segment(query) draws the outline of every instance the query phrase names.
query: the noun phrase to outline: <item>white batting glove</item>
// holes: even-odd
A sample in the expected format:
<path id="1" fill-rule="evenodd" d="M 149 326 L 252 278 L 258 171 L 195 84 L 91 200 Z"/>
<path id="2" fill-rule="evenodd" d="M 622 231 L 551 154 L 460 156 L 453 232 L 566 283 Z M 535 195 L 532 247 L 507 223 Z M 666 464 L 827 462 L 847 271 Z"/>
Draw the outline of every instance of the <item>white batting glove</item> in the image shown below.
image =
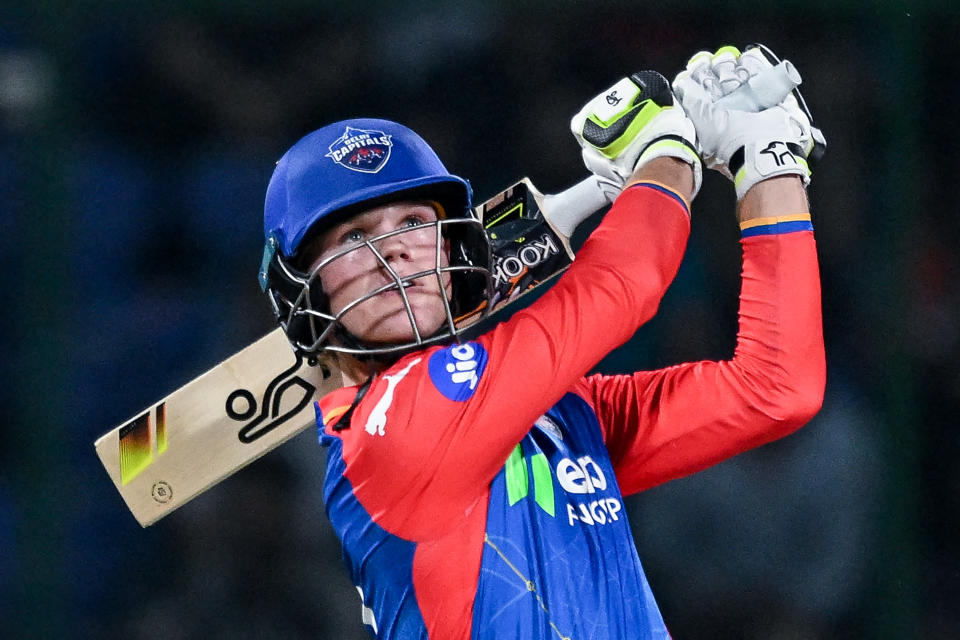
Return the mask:
<path id="1" fill-rule="evenodd" d="M 738 89 L 752 77 L 773 66 L 759 46 L 742 53 L 734 47 L 723 47 L 713 54 L 702 51 L 691 58 L 685 70 L 674 79 L 673 88 L 683 107 L 695 125 L 704 160 L 709 168 L 713 168 L 733 180 L 738 200 L 754 185 L 762 180 L 779 175 L 796 175 L 809 185 L 810 173 L 807 159 L 817 142 L 823 142 L 821 134 L 816 141 L 809 116 L 792 93 L 787 93 L 779 104 L 758 112 L 743 111 L 729 108 L 722 99 Z"/>
<path id="2" fill-rule="evenodd" d="M 694 175 L 694 197 L 700 188 L 702 177 L 702 163 L 696 151 L 696 132 L 693 123 L 675 101 L 668 82 L 662 75 L 654 71 L 641 71 L 621 80 L 586 104 L 571 120 L 571 129 L 581 147 L 584 163 L 591 172 L 606 179 L 620 189 L 637 168 L 657 157 L 675 157 L 691 165 Z"/>

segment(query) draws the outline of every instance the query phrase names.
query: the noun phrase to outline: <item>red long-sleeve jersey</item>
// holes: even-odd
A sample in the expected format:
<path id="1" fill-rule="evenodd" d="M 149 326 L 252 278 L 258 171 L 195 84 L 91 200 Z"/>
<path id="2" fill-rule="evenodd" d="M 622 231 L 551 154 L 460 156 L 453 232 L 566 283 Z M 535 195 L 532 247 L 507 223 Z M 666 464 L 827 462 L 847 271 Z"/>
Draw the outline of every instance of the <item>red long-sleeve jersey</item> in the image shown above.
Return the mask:
<path id="1" fill-rule="evenodd" d="M 627 340 L 655 311 L 680 262 L 690 226 L 683 198 L 657 184 L 645 183 L 626 190 L 582 248 L 568 272 L 535 303 L 472 342 L 407 354 L 373 381 L 345 431 L 330 429 L 355 398 L 356 389 L 339 390 L 318 403 L 322 442 L 329 447 L 325 498 L 328 514 L 342 540 L 348 567 L 367 609 L 364 620 L 383 638 L 603 637 L 662 638 L 668 635 L 641 568 L 622 507 L 621 497 L 689 473 L 789 433 L 807 421 L 820 406 L 825 377 L 816 253 L 808 214 L 744 224 L 740 328 L 735 356 L 729 361 L 689 363 L 631 375 L 582 377 L 607 353 Z"/>

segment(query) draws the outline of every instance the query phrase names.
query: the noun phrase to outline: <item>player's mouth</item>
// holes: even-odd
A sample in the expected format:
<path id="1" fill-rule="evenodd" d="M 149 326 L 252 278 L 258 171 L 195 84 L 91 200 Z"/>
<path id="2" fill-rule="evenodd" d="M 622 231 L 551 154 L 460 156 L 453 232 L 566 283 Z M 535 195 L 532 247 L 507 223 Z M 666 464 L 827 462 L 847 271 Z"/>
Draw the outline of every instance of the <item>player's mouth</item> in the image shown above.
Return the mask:
<path id="1" fill-rule="evenodd" d="M 427 294 L 436 292 L 436 285 L 431 286 L 430 283 L 424 282 L 418 279 L 413 281 L 404 281 L 398 286 L 391 286 L 373 297 L 385 300 L 397 299 L 401 301 L 405 294 L 408 297 L 414 294 Z"/>
<path id="2" fill-rule="evenodd" d="M 436 280 L 431 279 L 426 281 L 421 280 L 409 281 L 404 281 L 402 284 L 403 292 L 408 296 L 415 294 L 421 294 L 438 295 L 438 290 Z M 400 293 L 399 289 L 391 290 L 399 297 Z"/>
<path id="3" fill-rule="evenodd" d="M 402 285 L 404 290 L 409 293 L 412 292 L 427 292 L 436 288 L 421 280 L 417 280 L 415 281 L 404 281 Z"/>

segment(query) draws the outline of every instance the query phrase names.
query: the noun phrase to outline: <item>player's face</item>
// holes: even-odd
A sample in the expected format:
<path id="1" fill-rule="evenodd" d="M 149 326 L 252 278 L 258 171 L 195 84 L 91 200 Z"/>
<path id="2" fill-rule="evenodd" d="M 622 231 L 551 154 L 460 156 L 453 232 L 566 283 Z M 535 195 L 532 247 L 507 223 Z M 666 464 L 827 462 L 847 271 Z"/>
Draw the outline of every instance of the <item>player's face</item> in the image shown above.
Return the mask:
<path id="1" fill-rule="evenodd" d="M 399 202 L 375 207 L 327 230 L 308 249 L 311 272 L 325 259 L 347 249 L 356 248 L 321 267 L 318 275 L 330 302 L 330 311 L 336 316 L 348 305 L 375 290 L 396 281 L 384 261 L 402 278 L 418 273 L 435 269 L 437 264 L 437 226 L 426 224 L 437 221 L 436 210 L 427 203 Z M 371 297 L 348 310 L 341 319 L 342 324 L 353 335 L 368 344 L 387 344 L 409 342 L 415 337 L 402 295 L 398 289 L 393 288 Z M 421 336 L 426 338 L 438 330 L 446 319 L 444 300 L 452 294 L 449 274 L 443 273 L 442 286 L 434 272 L 404 282 L 404 290 Z M 383 234 L 398 230 L 405 231 L 371 242 L 383 261 L 364 243 Z M 440 250 L 440 267 L 448 266 L 449 248 L 445 241 Z"/>

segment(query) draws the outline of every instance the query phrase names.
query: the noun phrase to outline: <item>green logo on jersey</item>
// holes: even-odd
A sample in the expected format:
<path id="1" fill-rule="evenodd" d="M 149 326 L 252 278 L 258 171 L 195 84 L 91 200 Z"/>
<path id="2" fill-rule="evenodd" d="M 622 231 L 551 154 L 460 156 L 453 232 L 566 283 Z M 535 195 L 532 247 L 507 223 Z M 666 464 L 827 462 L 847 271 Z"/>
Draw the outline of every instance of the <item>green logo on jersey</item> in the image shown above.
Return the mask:
<path id="1" fill-rule="evenodd" d="M 549 464 L 546 455 L 542 453 L 536 453 L 530 458 L 529 465 L 532 472 L 534 487 L 534 498 L 538 506 L 553 518 L 555 515 L 554 487 Z M 517 444 L 505 463 L 505 476 L 509 506 L 512 506 L 522 499 L 528 496 L 530 476 L 521 445 Z"/>

